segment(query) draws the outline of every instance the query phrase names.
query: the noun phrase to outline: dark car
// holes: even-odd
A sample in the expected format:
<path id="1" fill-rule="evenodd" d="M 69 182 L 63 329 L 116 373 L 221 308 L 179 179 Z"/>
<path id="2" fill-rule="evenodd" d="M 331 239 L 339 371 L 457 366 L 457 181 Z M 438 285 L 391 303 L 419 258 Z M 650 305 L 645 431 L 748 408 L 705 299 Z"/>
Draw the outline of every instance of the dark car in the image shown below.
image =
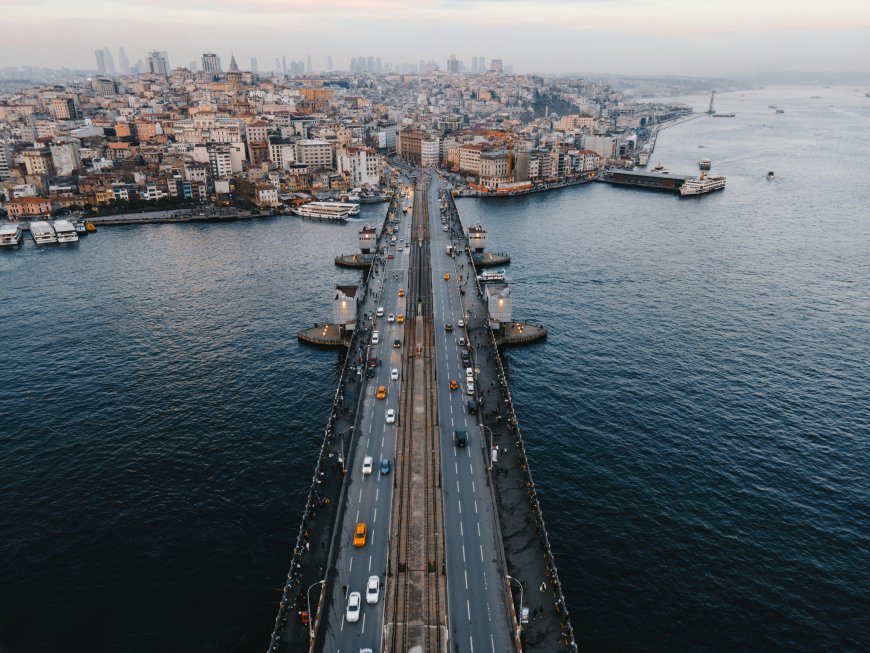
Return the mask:
<path id="1" fill-rule="evenodd" d="M 375 369 L 371 367 L 368 367 L 366 373 L 366 378 L 370 379 L 375 377 Z"/>
<path id="2" fill-rule="evenodd" d="M 398 339 L 394 339 L 393 346 L 395 348 L 400 348 L 401 346 L 401 341 Z"/>
<path id="3" fill-rule="evenodd" d="M 391 464 L 389 458 L 385 458 L 381 460 L 380 469 L 380 474 L 389 474 L 391 470 Z"/>
<path id="4" fill-rule="evenodd" d="M 469 414 L 476 414 L 477 410 L 477 402 L 474 400 L 469 400 L 467 403 L 467 409 Z"/>
<path id="5" fill-rule="evenodd" d="M 465 447 L 467 443 L 467 432 L 463 430 L 455 430 L 454 433 L 454 439 L 456 447 Z"/>
<path id="6" fill-rule="evenodd" d="M 445 331 L 447 332 L 451 332 L 453 329 L 453 325 L 450 323 L 446 323 L 445 326 Z"/>
<path id="7" fill-rule="evenodd" d="M 368 365 L 371 368 L 377 367 L 378 363 L 379 362 L 377 356 L 373 356 L 369 358 Z"/>

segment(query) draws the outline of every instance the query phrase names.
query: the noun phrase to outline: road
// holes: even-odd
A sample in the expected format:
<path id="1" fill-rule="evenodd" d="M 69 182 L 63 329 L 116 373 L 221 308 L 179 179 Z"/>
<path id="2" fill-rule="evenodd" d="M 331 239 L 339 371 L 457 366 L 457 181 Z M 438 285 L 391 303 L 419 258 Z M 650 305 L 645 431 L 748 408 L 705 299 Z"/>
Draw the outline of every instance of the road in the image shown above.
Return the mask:
<path id="1" fill-rule="evenodd" d="M 388 556 L 388 539 L 394 468 L 389 475 L 382 475 L 379 470 L 381 460 L 387 458 L 394 464 L 397 426 L 403 415 L 398 415 L 397 423 L 387 424 L 385 418 L 388 409 L 398 410 L 401 385 L 403 347 L 394 348 L 394 339 L 404 343 L 404 324 L 387 320 L 390 314 L 397 316 L 405 313 L 405 298 L 399 297 L 399 290 L 406 288 L 410 252 L 399 240 L 409 241 L 411 216 L 398 213 L 401 217 L 397 229 L 395 245 L 385 240 L 384 255 L 394 257 L 381 260 L 373 285 L 374 296 L 367 297 L 361 312 L 374 315 L 377 307 L 384 307 L 384 316 L 370 321 L 371 329 L 378 332 L 379 342 L 373 345 L 370 338 L 365 358 L 377 357 L 381 363 L 375 369 L 375 376 L 366 380 L 357 431 L 345 434 L 348 440 L 348 486 L 340 529 L 331 603 L 326 608 L 318 639 L 318 650 L 340 653 L 355 653 L 367 647 L 379 652 L 382 647 L 385 574 Z M 351 591 L 362 594 L 362 608 L 358 623 L 348 623 L 346 619 L 347 597 Z M 381 583 L 379 602 L 375 605 L 367 605 L 365 596 L 368 577 L 378 575 Z M 364 547 L 353 546 L 354 532 L 358 521 L 367 525 L 367 540 Z M 361 474 L 364 456 L 372 456 L 375 466 L 370 476 Z M 379 400 L 376 396 L 378 386 L 387 388 L 386 398 Z M 390 380 L 392 369 L 398 370 L 399 380 Z"/>
<path id="2" fill-rule="evenodd" d="M 498 559 L 498 547 L 493 498 L 489 488 L 486 458 L 487 449 L 476 415 L 468 414 L 467 401 L 477 397 L 466 393 L 466 370 L 461 361 L 459 338 L 469 338 L 459 322 L 468 320 L 463 311 L 463 296 L 459 293 L 460 275 L 463 282 L 474 272 L 469 259 L 464 253 L 451 258 L 447 253 L 452 234 L 443 230 L 439 201 L 441 182 L 434 174 L 429 190 L 429 204 L 434 314 L 436 327 L 436 360 L 441 441 L 442 478 L 446 546 L 449 635 L 451 652 L 477 653 L 487 651 L 500 653 L 515 650 L 508 611 L 504 574 Z M 464 430 L 468 435 L 468 445 L 462 449 L 454 444 L 455 430 Z M 459 389 L 450 391 L 450 379 L 458 381 Z M 453 324 L 453 332 L 445 331 L 445 323 Z M 473 281 L 468 284 L 468 292 L 475 292 Z"/>

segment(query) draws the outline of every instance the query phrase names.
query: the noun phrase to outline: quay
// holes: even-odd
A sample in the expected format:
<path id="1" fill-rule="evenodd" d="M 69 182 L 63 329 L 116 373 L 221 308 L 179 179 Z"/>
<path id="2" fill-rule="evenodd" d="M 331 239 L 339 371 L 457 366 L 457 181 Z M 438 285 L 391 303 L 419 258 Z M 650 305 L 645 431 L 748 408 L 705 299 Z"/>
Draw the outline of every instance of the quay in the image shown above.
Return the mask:
<path id="1" fill-rule="evenodd" d="M 381 229 L 363 228 L 360 251 L 373 257 L 360 286 L 335 286 L 332 322 L 299 331 L 299 340 L 317 345 L 343 342 L 344 362 L 278 612 L 268 651 L 338 652 L 368 650 L 381 652 L 516 651 L 559 653 L 577 649 L 498 348 L 544 339 L 546 327 L 512 318 L 506 281 L 479 282 L 473 255 L 482 253 L 484 232 L 480 226 L 463 229 L 453 198 L 433 173 L 419 169 L 415 188 L 395 192 Z M 358 611 L 349 604 L 361 596 Z"/>

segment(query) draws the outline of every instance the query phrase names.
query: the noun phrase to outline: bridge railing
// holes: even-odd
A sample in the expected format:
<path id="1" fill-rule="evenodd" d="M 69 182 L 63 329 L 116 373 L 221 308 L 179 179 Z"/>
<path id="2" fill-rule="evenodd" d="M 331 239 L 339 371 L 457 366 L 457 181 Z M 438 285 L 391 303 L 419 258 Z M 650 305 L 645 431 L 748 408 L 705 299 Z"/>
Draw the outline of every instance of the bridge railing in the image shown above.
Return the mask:
<path id="1" fill-rule="evenodd" d="M 495 352 L 500 386 L 507 400 L 508 420 L 508 429 L 516 438 L 517 451 L 528 491 L 529 503 L 536 525 L 536 529 L 545 551 L 548 575 L 556 598 L 555 607 L 559 615 L 562 629 L 563 640 L 573 652 L 578 650 L 567 607 L 558 576 L 557 568 L 548 533 L 546 529 L 539 501 L 530 469 L 524 443 L 515 411 L 511 395 L 508 388 L 506 376 L 496 342 L 494 333 L 486 321 L 485 331 L 488 335 L 490 348 Z M 452 195 L 447 193 L 449 209 L 461 224 L 459 213 Z M 482 298 L 481 285 L 474 274 L 479 295 Z"/>

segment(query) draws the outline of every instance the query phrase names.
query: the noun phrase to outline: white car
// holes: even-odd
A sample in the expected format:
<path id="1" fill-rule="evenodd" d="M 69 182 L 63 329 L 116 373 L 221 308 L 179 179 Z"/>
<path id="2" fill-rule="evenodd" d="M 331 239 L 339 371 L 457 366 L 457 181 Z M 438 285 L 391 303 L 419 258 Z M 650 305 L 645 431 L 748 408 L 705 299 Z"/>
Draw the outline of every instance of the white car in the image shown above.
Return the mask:
<path id="1" fill-rule="evenodd" d="M 379 599 L 380 581 L 379 576 L 375 575 L 369 577 L 366 590 L 366 600 L 368 604 L 377 604 Z"/>
<path id="2" fill-rule="evenodd" d="M 393 368 L 391 371 L 390 376 L 391 381 L 397 381 L 399 378 L 399 372 L 397 368 Z"/>
<path id="3" fill-rule="evenodd" d="M 351 592 L 348 598 L 348 603 L 346 613 L 346 621 L 353 624 L 359 620 L 361 607 L 361 596 L 359 592 Z"/>
<path id="4" fill-rule="evenodd" d="M 375 330 L 372 334 L 371 344 L 376 345 L 379 343 L 379 332 Z"/>
<path id="5" fill-rule="evenodd" d="M 395 320 L 395 315 L 393 314 L 389 314 L 387 317 L 387 321 L 390 323 L 394 322 Z"/>
<path id="6" fill-rule="evenodd" d="M 443 227 L 443 231 L 446 232 L 448 231 L 448 226 L 445 224 Z"/>
<path id="7" fill-rule="evenodd" d="M 473 380 L 474 376 L 474 372 L 472 367 L 467 367 L 466 370 L 466 377 L 468 382 L 474 381 Z"/>
<path id="8" fill-rule="evenodd" d="M 460 319 L 457 322 L 457 326 L 461 328 L 463 328 L 465 325 L 464 320 Z"/>
<path id="9" fill-rule="evenodd" d="M 385 419 L 386 423 L 390 424 L 395 423 L 396 419 L 396 413 L 394 409 L 388 409 L 386 412 Z"/>
<path id="10" fill-rule="evenodd" d="M 385 311 L 383 307 L 378 307 L 376 311 L 377 318 L 378 317 L 383 317 Z"/>
<path id="11" fill-rule="evenodd" d="M 466 390 L 468 395 L 473 396 L 474 394 L 474 383 L 471 381 L 467 381 Z"/>
<path id="12" fill-rule="evenodd" d="M 370 456 L 366 456 L 363 461 L 362 468 L 362 475 L 371 475 L 373 468 L 373 458 Z"/>
<path id="13" fill-rule="evenodd" d="M 397 251 L 402 252 L 403 250 L 403 246 L 401 244 L 397 246 Z"/>

